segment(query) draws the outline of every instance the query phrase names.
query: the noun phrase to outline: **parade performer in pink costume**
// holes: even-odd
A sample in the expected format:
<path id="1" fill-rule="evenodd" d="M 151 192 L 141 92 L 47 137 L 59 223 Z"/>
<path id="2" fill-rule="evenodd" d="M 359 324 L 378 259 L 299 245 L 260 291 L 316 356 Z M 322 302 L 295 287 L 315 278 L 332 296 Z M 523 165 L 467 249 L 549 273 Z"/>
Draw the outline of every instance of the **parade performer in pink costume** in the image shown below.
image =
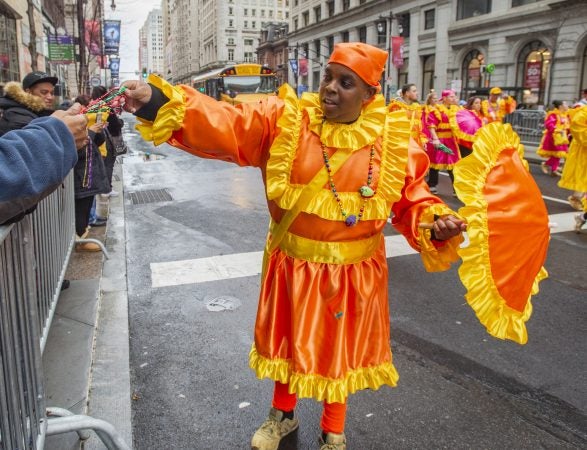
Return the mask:
<path id="1" fill-rule="evenodd" d="M 450 117 L 455 114 L 459 109 L 455 92 L 451 90 L 443 90 L 441 94 L 441 102 L 436 107 L 429 112 L 426 118 L 430 139 L 427 145 L 427 151 L 430 161 L 430 168 L 428 182 L 431 192 L 437 193 L 438 176 L 439 170 L 447 170 L 452 182 L 454 182 L 454 178 L 452 170 L 454 166 L 460 159 L 460 155 L 457 140 L 451 128 Z M 442 145 L 452 151 L 452 155 L 440 149 Z"/>
<path id="2" fill-rule="evenodd" d="M 547 115 L 544 124 L 545 128 L 542 140 L 536 154 L 549 159 L 541 164 L 542 171 L 546 174 L 562 176 L 562 171 L 559 167 L 561 158 L 566 158 L 568 150 L 569 142 L 568 136 L 570 125 L 567 102 L 556 100 L 552 102 L 554 107 Z"/>

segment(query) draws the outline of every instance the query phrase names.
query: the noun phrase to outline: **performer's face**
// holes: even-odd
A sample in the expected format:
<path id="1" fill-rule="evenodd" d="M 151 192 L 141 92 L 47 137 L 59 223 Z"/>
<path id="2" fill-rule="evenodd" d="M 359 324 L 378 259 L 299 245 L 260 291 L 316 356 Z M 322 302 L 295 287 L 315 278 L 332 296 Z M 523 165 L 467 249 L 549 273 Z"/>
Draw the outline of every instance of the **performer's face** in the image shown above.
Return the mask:
<path id="1" fill-rule="evenodd" d="M 320 85 L 319 96 L 324 116 L 327 120 L 339 123 L 350 123 L 355 121 L 359 116 L 363 107 L 371 98 L 376 92 L 375 88 L 366 84 L 356 73 L 344 66 L 336 63 L 332 63 L 327 65 L 324 76 Z"/>

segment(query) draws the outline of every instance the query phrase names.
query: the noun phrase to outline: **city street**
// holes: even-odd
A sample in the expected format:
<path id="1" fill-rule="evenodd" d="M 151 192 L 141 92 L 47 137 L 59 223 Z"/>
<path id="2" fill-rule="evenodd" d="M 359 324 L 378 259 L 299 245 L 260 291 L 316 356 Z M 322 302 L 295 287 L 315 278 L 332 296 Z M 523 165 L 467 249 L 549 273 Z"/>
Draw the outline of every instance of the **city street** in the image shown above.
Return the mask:
<path id="1" fill-rule="evenodd" d="M 128 285 L 133 436 L 136 450 L 248 449 L 251 436 L 267 415 L 274 385 L 268 380 L 257 380 L 248 366 L 248 354 L 252 343 L 263 245 L 269 221 L 260 170 L 197 158 L 164 144 L 156 148 L 142 140 L 134 129 L 134 118 L 125 113 L 125 137 L 131 152 L 123 158 L 123 175 Z M 349 449 L 562 449 L 587 448 L 587 369 L 586 365 L 587 231 L 579 235 L 572 230 L 574 210 L 565 202 L 569 192 L 556 187 L 557 179 L 543 174 L 536 163 L 530 167 L 543 195 L 554 227 L 546 266 L 550 277 L 540 284 L 540 292 L 533 299 L 533 313 L 527 325 L 530 340 L 523 346 L 490 337 L 463 298 L 465 291 L 455 268 L 443 273 L 426 273 L 418 255 L 411 252 L 390 225 L 385 232 L 391 248 L 389 281 L 393 360 L 401 378 L 398 387 L 363 392 L 350 396 L 346 432 Z M 281 444 L 280 449 L 317 449 L 321 404 L 304 398 L 297 404 L 301 427 Z M 448 177 L 443 176 L 438 194 L 455 210 L 462 205 L 451 194 Z"/>

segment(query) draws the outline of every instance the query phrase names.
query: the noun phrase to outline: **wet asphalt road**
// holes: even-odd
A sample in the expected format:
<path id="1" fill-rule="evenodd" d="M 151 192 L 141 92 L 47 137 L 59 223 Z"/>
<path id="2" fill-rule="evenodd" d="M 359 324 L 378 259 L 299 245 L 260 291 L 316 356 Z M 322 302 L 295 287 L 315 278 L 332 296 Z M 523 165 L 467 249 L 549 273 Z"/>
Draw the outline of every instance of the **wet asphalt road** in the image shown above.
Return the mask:
<path id="1" fill-rule="evenodd" d="M 136 449 L 247 449 L 254 429 L 265 419 L 272 395 L 272 382 L 256 379 L 248 365 L 248 353 L 251 345 L 259 281 L 258 275 L 163 287 L 152 287 L 152 264 L 262 251 L 268 218 L 259 170 L 196 158 L 166 145 L 154 148 L 127 127 L 134 119 L 127 117 L 126 137 L 132 152 L 123 161 L 127 243 L 134 443 Z M 426 274 L 417 254 L 390 258 L 390 304 L 394 363 L 400 374 L 399 387 L 361 392 L 350 397 L 346 431 L 349 449 L 558 449 L 587 448 L 587 387 L 586 368 L 587 234 L 553 233 L 546 267 L 551 277 L 541 283 L 528 326 L 529 342 L 524 346 L 497 340 L 487 334 L 465 301 L 456 268 L 444 273 Z M 321 406 L 311 399 L 299 401 L 300 430 L 282 443 L 280 449 L 316 449 Z M 531 168 L 544 195 L 563 200 L 568 193 L 557 188 L 556 181 Z M 172 200 L 134 205 L 132 195 L 165 188 Z M 460 203 L 450 195 L 446 176 L 441 178 L 440 195 L 455 209 Z M 571 213 L 570 206 L 554 201 L 546 202 L 550 214 Z M 233 310 L 210 311 L 210 303 L 228 306 Z M 390 226 L 385 234 L 395 234 Z"/>

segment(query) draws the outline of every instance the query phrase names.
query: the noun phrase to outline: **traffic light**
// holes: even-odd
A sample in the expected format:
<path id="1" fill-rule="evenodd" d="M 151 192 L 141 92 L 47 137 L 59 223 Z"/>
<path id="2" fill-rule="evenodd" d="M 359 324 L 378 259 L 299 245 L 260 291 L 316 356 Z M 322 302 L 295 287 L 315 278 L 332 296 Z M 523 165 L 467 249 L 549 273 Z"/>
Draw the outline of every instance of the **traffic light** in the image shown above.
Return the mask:
<path id="1" fill-rule="evenodd" d="M 147 70 L 148 69 L 144 68 L 142 70 L 142 78 L 145 80 L 147 77 Z"/>

